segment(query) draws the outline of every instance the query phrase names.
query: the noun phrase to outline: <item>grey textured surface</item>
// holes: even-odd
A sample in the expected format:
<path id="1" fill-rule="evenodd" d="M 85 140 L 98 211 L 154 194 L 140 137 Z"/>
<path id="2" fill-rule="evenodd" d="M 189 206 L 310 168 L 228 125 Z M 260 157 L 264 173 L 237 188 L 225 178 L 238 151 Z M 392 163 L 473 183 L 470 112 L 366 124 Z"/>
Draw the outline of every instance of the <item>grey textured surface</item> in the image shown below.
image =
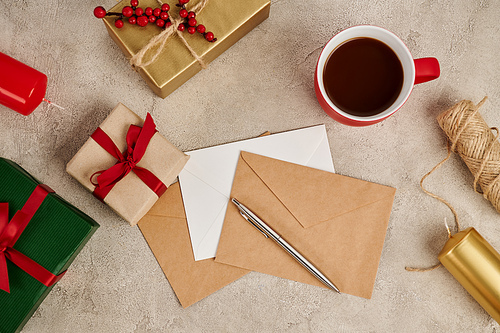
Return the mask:
<path id="1" fill-rule="evenodd" d="M 489 95 L 481 112 L 490 126 L 500 126 L 500 68 L 497 57 L 500 52 L 500 2 L 496 0 L 315 1 L 274 0 L 270 18 L 263 23 L 166 99 L 156 97 L 137 74 L 130 69 L 123 55 L 107 34 L 104 25 L 91 14 L 97 4 L 109 9 L 116 2 L 112 0 L 71 1 L 67 0 L 13 1 L 0 0 L 0 51 L 5 53 L 47 74 L 49 78 L 47 96 L 67 109 L 63 111 L 43 104 L 28 118 L 0 106 L 0 156 L 14 160 L 100 223 L 101 227 L 78 257 L 67 274 L 46 299 L 25 327 L 24 332 L 401 332 L 497 332 L 500 327 L 467 293 L 444 268 L 427 273 L 411 273 L 404 270 L 405 265 L 427 266 L 437 261 L 437 254 L 446 240 L 443 218 L 453 219 L 448 208 L 423 193 L 419 187 L 420 178 L 446 155 L 445 137 L 435 121 L 436 115 L 463 98 L 478 101 Z M 65 165 L 117 103 L 121 102 L 142 116 L 151 111 L 161 132 L 174 144 L 185 151 L 256 136 L 265 131 L 278 132 L 322 123 L 326 124 L 333 158 L 338 173 L 396 187 L 397 191 L 372 299 L 366 300 L 257 273 L 251 273 L 187 309 L 182 309 L 138 228 L 132 228 L 65 173 Z M 391 30 L 406 43 L 415 57 L 434 56 L 440 60 L 442 73 L 438 80 L 417 86 L 402 109 L 386 121 L 366 128 L 352 128 L 336 123 L 321 110 L 315 98 L 313 86 L 314 67 L 322 47 L 336 32 L 356 24 L 375 24 Z M 455 156 L 428 180 L 427 188 L 444 197 L 456 207 L 464 227 L 473 226 L 496 248 L 500 249 L 500 216 L 482 196 L 473 192 L 471 175 L 461 160 Z"/>

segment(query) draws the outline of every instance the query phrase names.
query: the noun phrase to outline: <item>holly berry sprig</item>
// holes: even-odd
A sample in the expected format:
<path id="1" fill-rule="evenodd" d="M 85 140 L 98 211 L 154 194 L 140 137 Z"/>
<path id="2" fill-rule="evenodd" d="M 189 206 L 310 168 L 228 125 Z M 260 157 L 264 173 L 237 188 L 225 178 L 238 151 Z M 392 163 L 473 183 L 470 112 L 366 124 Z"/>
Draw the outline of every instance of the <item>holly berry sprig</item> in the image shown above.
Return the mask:
<path id="1" fill-rule="evenodd" d="M 121 13 L 117 12 L 108 12 L 101 6 L 96 7 L 94 10 L 94 16 L 98 18 L 103 18 L 106 16 L 117 16 L 115 23 L 115 27 L 120 28 L 124 27 L 124 20 L 128 20 L 128 23 L 134 25 L 136 24 L 142 27 L 146 26 L 148 23 L 155 24 L 162 29 L 169 28 L 172 24 L 168 12 L 171 8 L 167 3 L 158 8 L 154 8 L 148 7 L 144 9 L 139 7 L 139 0 L 131 0 L 130 5 L 123 8 Z M 196 14 L 192 11 L 187 11 L 185 6 L 190 0 L 178 0 L 178 4 L 176 6 L 181 8 L 178 15 L 185 20 L 178 25 L 177 29 L 182 32 L 186 30 L 191 34 L 198 33 L 202 34 L 207 41 L 214 42 L 217 40 L 212 32 L 207 32 L 205 26 L 197 23 Z"/>
<path id="2" fill-rule="evenodd" d="M 153 23 L 162 28 L 168 28 L 172 24 L 169 18 L 168 12 L 170 8 L 169 4 L 164 4 L 159 8 L 152 9 L 150 6 L 145 9 L 138 7 L 138 0 L 131 0 L 130 2 L 131 6 L 126 6 L 123 8 L 121 13 L 117 12 L 108 12 L 101 6 L 96 7 L 94 10 L 94 15 L 98 18 L 103 18 L 106 16 L 119 16 L 115 21 L 115 27 L 120 28 L 124 26 L 123 20 L 126 19 L 130 24 L 134 25 L 136 24 L 142 27 L 146 26 L 149 23 Z"/>

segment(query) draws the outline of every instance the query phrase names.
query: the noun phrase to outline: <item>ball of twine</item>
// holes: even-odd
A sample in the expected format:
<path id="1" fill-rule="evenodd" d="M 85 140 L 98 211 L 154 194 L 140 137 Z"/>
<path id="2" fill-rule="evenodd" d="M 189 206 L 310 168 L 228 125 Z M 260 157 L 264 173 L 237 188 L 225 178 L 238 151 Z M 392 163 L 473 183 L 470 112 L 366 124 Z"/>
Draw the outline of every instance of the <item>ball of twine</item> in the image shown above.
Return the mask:
<path id="1" fill-rule="evenodd" d="M 465 163 L 474 177 L 474 182 L 473 186 L 475 191 L 482 194 L 486 199 L 490 201 L 497 211 L 500 212 L 500 144 L 497 140 L 499 135 L 498 129 L 489 127 L 479 113 L 479 108 L 485 103 L 487 96 L 477 105 L 468 100 L 464 100 L 456 104 L 449 109 L 438 115 L 437 119 L 438 123 L 449 139 L 448 152 L 446 158 L 439 163 L 421 179 L 420 186 L 425 193 L 447 205 L 454 215 L 457 233 L 461 230 L 457 212 L 449 202 L 425 189 L 423 185 L 424 180 L 436 170 L 442 166 L 450 157 L 452 152 L 457 153 Z M 442 265 L 439 263 L 427 268 L 405 267 L 409 271 L 424 272 L 434 270 Z M 448 238 L 452 236 L 449 228 L 445 221 L 446 227 L 448 231 Z M 491 132 L 495 130 L 495 135 Z M 477 190 L 479 185 L 481 190 Z"/>
<path id="2" fill-rule="evenodd" d="M 477 105 L 467 100 L 461 101 L 448 110 L 440 114 L 437 118 L 438 123 L 449 139 L 451 144 L 451 151 L 455 152 L 460 156 L 467 166 L 474 177 L 474 182 L 473 186 L 475 191 L 482 194 L 486 199 L 490 201 L 497 211 L 500 212 L 500 144 L 497 139 L 498 137 L 498 132 L 497 128 L 490 128 L 478 112 L 479 108 L 484 104 L 486 97 Z"/>

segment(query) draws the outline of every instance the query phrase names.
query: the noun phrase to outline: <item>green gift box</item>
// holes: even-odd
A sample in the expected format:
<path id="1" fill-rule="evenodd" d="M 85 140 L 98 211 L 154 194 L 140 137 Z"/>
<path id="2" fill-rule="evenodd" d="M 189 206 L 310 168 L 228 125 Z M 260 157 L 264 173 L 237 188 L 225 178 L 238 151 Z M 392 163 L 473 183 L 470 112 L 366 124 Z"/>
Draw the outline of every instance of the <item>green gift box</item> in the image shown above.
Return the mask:
<path id="1" fill-rule="evenodd" d="M 63 274 L 99 226 L 95 221 L 73 206 L 55 193 L 48 191 L 34 178 L 19 166 L 10 160 L 0 158 L 0 216 L 0 257 L 6 257 L 6 260 L 0 260 L 0 281 L 5 282 L 8 275 L 8 285 L 10 292 L 0 289 L 0 333 L 19 332 L 53 287 L 47 286 L 28 273 L 29 268 L 24 270 L 18 266 L 25 266 L 13 257 L 26 257 L 28 261 L 34 261 L 34 266 L 41 265 L 41 270 L 52 277 Z M 24 229 L 20 229 L 17 240 L 6 241 L 13 230 L 14 220 L 29 221 Z M 25 218 L 27 211 L 31 211 L 30 218 Z M 38 199 L 40 191 L 45 194 Z M 2 270 L 6 263 L 7 272 Z M 32 206 L 34 200 L 36 204 Z"/>

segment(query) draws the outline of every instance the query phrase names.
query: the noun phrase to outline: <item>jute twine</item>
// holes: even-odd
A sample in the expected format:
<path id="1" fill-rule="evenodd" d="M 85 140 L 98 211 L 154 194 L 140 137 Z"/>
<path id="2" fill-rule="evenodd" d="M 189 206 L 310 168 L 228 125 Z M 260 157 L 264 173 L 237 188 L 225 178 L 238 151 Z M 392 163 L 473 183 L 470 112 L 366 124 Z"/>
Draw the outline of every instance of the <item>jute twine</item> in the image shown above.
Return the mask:
<path id="1" fill-rule="evenodd" d="M 452 152 L 456 152 L 460 156 L 467 166 L 474 177 L 474 181 L 473 185 L 475 192 L 480 193 L 488 200 L 489 200 L 498 212 L 500 212 L 500 144 L 498 141 L 499 132 L 497 128 L 490 128 L 486 123 L 479 113 L 479 108 L 483 105 L 487 98 L 486 96 L 477 106 L 473 102 L 466 100 L 461 101 L 448 110 L 440 114 L 437 118 L 438 123 L 449 139 L 448 146 L 448 153 L 445 159 L 439 163 L 421 179 L 420 186 L 425 193 L 447 205 L 454 215 L 457 231 L 461 231 L 458 216 L 454 208 L 444 199 L 426 190 L 423 186 L 423 181 L 431 174 L 445 163 L 450 157 Z M 435 269 L 441 266 L 440 263 L 428 268 L 418 268 L 406 267 L 406 270 L 423 272 Z M 451 237 L 451 233 L 448 227 L 448 237 Z M 495 135 L 491 132 L 495 130 Z M 477 190 L 479 185 L 481 190 Z"/>
<path id="2" fill-rule="evenodd" d="M 136 54 L 129 61 L 134 70 L 140 67 L 146 67 L 156 61 L 156 60 L 163 50 L 165 48 L 167 40 L 176 32 L 180 39 L 193 56 L 203 68 L 208 67 L 201 57 L 196 54 L 196 53 L 188 43 L 184 37 L 182 32 L 177 29 L 179 25 L 184 19 L 179 16 L 175 17 L 170 16 L 170 18 L 172 25 L 164 30 L 159 34 L 151 38 L 149 42 Z M 189 10 L 198 14 L 201 12 L 208 2 L 208 0 L 202 0 Z M 146 54 L 151 51 L 154 51 L 149 60 L 145 61 Z M 157 0 L 160 6 L 163 4 L 160 0 Z"/>

